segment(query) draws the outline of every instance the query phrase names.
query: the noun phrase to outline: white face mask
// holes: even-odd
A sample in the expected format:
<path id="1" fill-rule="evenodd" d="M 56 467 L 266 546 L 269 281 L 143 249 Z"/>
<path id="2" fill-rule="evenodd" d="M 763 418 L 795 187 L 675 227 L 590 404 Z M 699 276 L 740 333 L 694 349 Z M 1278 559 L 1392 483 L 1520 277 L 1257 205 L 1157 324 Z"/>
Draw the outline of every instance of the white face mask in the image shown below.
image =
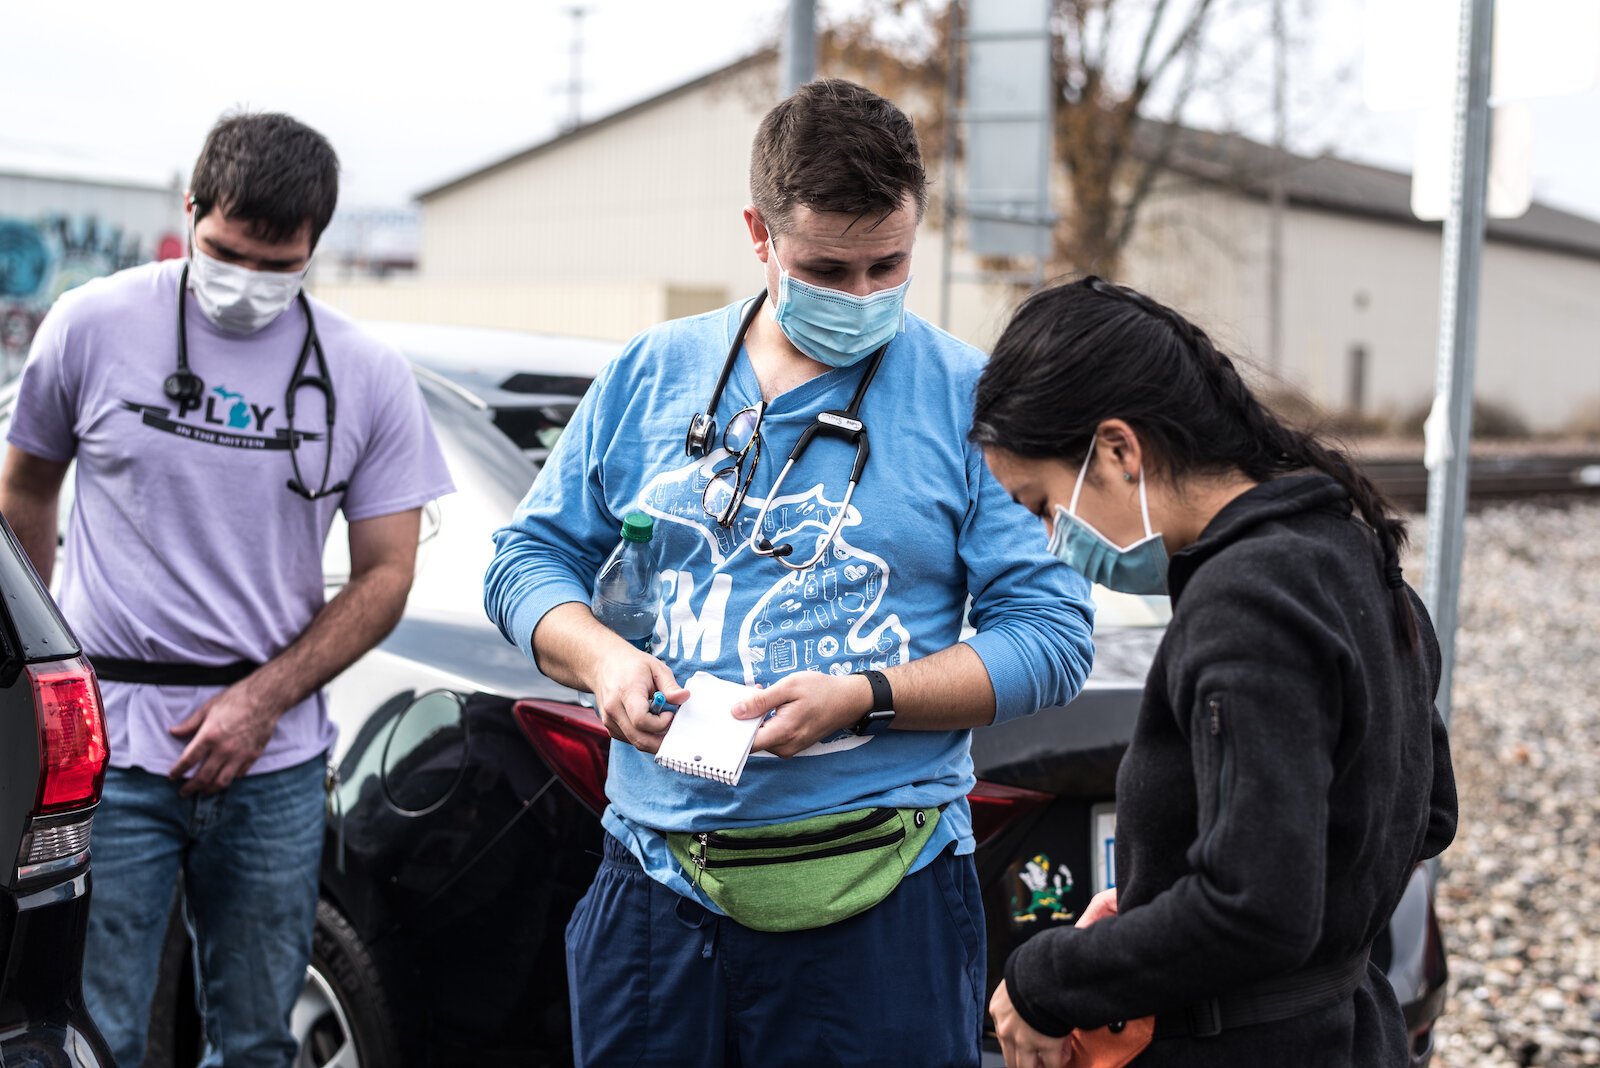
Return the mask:
<path id="1" fill-rule="evenodd" d="M 274 321 L 287 309 L 301 289 L 310 264 L 296 272 L 256 271 L 215 259 L 199 249 L 191 226 L 191 249 L 188 283 L 206 317 L 218 328 L 229 333 L 244 335 L 259 331 Z"/>

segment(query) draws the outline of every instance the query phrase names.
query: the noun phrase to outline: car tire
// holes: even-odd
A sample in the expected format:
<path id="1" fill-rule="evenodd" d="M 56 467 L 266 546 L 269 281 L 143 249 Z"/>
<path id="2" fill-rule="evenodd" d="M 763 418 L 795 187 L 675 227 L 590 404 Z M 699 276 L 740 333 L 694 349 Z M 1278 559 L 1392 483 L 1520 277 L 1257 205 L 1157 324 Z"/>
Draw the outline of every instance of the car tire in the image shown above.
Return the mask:
<path id="1" fill-rule="evenodd" d="M 196 1006 L 193 950 L 182 915 L 182 882 L 181 877 L 171 905 L 158 968 L 157 981 L 146 1038 L 146 1050 L 140 1068 L 177 1068 L 198 1063 L 203 1053 L 203 1030 Z"/>
<path id="2" fill-rule="evenodd" d="M 304 988 L 291 1013 L 291 1026 L 300 1045 L 294 1068 L 384 1068 L 402 1063 L 389 1006 L 376 968 L 364 943 L 349 922 L 326 900 L 318 900 L 311 959 Z"/>
<path id="3" fill-rule="evenodd" d="M 291 1027 L 300 1045 L 294 1068 L 358 1068 L 399 1064 L 391 1016 L 377 973 L 365 945 L 346 919 L 329 902 L 318 900 L 311 960 L 303 989 L 291 1014 Z M 195 1009 L 192 947 L 180 913 L 180 900 L 174 902 L 165 941 L 142 1068 L 168 1068 L 197 1063 L 204 1048 L 202 1024 Z"/>

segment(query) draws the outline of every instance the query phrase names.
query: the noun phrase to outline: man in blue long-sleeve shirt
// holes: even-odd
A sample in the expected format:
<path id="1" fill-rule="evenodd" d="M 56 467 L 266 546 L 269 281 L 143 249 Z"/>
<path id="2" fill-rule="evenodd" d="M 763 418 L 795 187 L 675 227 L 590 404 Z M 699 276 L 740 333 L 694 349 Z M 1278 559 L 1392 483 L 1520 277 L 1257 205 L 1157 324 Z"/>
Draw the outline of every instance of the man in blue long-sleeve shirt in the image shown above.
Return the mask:
<path id="1" fill-rule="evenodd" d="M 592 693 L 612 743 L 605 862 L 567 930 L 576 1055 L 580 1063 L 861 1063 L 978 1064 L 985 968 L 982 909 L 972 857 L 970 729 L 1071 700 L 1089 671 L 1091 618 L 1087 584 L 1044 552 L 1037 526 L 995 481 L 966 435 L 982 354 L 902 310 L 927 185 L 913 127 L 895 105 L 847 81 L 811 82 L 767 114 L 755 138 L 745 222 L 766 290 L 723 310 L 646 330 L 596 380 L 511 523 L 499 533 L 485 593 L 490 617 L 554 679 Z M 759 931 L 726 917 L 672 854 L 666 834 L 771 827 L 829 814 L 889 808 L 938 811 L 933 831 L 889 896 L 846 920 L 795 932 Z M 737 787 L 677 773 L 651 759 L 673 717 L 649 711 L 653 690 L 680 701 L 694 672 L 766 688 L 760 702 L 735 714 L 768 717 Z M 651 656 L 600 625 L 588 608 L 593 580 L 627 512 L 649 513 L 665 596 Z M 866 380 L 857 415 L 872 447 L 853 497 L 846 494 L 858 453 L 848 416 L 830 416 L 773 493 L 791 449 L 822 412 L 845 412 Z M 716 419 L 704 454 L 685 456 L 685 433 L 702 411 Z M 964 611 L 978 633 L 960 641 Z M 727 361 L 726 387 L 707 405 Z"/>

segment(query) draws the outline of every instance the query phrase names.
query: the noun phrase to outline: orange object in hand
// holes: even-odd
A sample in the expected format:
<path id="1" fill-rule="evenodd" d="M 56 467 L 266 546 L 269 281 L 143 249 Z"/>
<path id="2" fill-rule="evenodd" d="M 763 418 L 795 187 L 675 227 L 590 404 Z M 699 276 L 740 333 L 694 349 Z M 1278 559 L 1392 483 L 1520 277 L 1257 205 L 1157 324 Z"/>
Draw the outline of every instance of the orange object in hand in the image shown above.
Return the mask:
<path id="1" fill-rule="evenodd" d="M 1146 1017 L 1094 1029 L 1074 1029 L 1064 1042 L 1065 1068 L 1123 1068 L 1135 1059 L 1153 1040 L 1155 1017 Z M 1117 912 L 1116 890 L 1112 889 L 1096 895 L 1075 926 L 1086 927 Z"/>
<path id="2" fill-rule="evenodd" d="M 1066 1068 L 1122 1068 L 1134 1060 L 1152 1041 L 1156 1018 L 1150 1016 L 1118 1024 L 1092 1029 L 1074 1029 L 1065 1042 Z"/>

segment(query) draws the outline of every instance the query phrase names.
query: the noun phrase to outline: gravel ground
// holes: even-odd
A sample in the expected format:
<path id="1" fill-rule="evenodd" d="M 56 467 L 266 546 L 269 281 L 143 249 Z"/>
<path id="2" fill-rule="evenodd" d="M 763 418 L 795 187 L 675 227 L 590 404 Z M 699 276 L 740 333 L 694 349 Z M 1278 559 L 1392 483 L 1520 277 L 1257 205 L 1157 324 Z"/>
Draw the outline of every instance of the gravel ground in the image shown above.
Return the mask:
<path id="1" fill-rule="evenodd" d="M 1444 1068 L 1497 1068 L 1524 1065 L 1600 1065 L 1600 767 L 1600 503 L 1502 505 L 1469 516 L 1456 668 L 1452 743 L 1462 814 L 1458 838 L 1443 860 L 1438 905 L 1451 967 L 1451 996 L 1438 1030 L 1435 1064 Z M 1412 526 L 1419 558 L 1425 530 L 1419 521 Z"/>

